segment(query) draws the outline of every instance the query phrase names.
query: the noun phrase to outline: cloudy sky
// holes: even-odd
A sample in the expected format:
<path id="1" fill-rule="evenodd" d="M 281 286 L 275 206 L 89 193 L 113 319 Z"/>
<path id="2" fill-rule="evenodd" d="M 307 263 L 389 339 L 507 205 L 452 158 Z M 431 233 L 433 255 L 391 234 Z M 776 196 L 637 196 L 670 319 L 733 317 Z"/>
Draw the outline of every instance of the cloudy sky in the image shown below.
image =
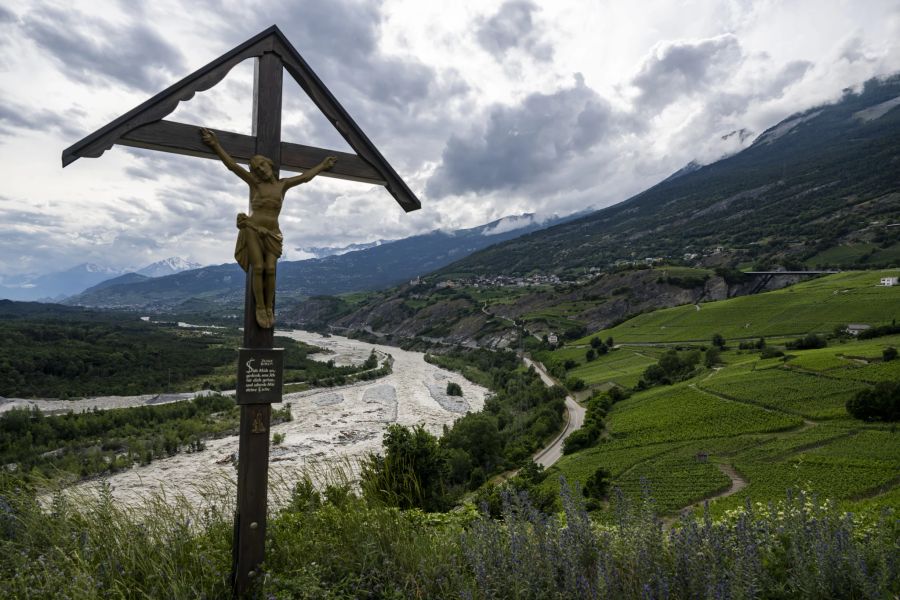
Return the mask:
<path id="1" fill-rule="evenodd" d="M 423 202 L 423 210 L 406 214 L 383 188 L 322 177 L 289 193 L 281 218 L 288 260 L 304 258 L 303 248 L 398 238 L 430 230 L 472 227 L 514 213 L 561 214 L 617 203 L 662 179 L 691 160 L 707 162 L 740 148 L 739 136 L 722 137 L 742 128 L 758 134 L 793 112 L 836 99 L 844 88 L 900 70 L 900 0 L 728 0 L 557 0 L 461 1 L 389 0 L 269 1 L 5 0 L 0 6 L 0 278 L 59 270 L 86 261 L 114 267 L 137 267 L 173 255 L 208 264 L 228 262 L 233 249 L 235 213 L 246 210 L 246 186 L 215 161 L 116 147 L 97 159 L 81 159 L 62 170 L 61 150 L 272 24 L 276 23 Z M 238 65 L 218 86 L 180 105 L 169 119 L 250 134 L 252 64 Z M 349 149 L 286 74 L 283 140 L 340 150 Z"/>

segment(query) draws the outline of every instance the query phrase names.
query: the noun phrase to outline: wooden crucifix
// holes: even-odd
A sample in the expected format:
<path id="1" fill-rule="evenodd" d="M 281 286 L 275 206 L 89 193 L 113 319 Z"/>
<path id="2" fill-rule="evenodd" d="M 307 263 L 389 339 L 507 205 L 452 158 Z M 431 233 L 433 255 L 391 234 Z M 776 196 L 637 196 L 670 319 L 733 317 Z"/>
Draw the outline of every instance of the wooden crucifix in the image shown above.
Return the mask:
<path id="1" fill-rule="evenodd" d="M 115 144 L 222 160 L 231 168 L 223 155 L 235 163 L 250 163 L 258 154 L 269 161 L 260 177 L 278 181 L 280 169 L 302 172 L 300 179 L 306 180 L 317 174 L 384 186 L 406 212 L 421 208 L 418 199 L 276 26 L 272 26 L 63 151 L 63 167 L 82 157 L 98 157 Z M 281 353 L 274 347 L 274 280 L 263 307 L 257 306 L 252 263 L 248 260 L 245 302 L 243 348 L 239 351 L 237 403 L 241 405 L 237 499 L 233 553 L 232 583 L 235 597 L 242 597 L 251 589 L 263 560 L 266 526 L 269 434 L 271 402 L 281 402 Z M 253 134 L 249 136 L 163 120 L 180 102 L 219 83 L 234 66 L 247 59 L 255 59 L 253 102 Z M 281 141 L 282 83 L 284 70 L 290 74 L 356 153 L 345 153 Z M 243 228 L 261 226 L 244 214 Z M 254 232 L 262 237 L 272 232 Z"/>

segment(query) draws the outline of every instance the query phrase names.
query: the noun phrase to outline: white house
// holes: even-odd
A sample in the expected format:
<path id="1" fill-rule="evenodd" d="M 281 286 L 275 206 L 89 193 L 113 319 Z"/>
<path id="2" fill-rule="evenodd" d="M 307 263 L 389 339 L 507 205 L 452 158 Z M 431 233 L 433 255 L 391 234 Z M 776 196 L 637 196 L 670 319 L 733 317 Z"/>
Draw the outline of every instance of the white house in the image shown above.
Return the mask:
<path id="1" fill-rule="evenodd" d="M 898 277 L 882 277 L 880 281 L 880 285 L 883 286 L 889 287 L 893 286 L 898 285 Z"/>
<path id="2" fill-rule="evenodd" d="M 849 334 L 856 336 L 861 332 L 871 328 L 871 326 L 867 324 L 851 323 L 847 325 L 846 329 Z"/>

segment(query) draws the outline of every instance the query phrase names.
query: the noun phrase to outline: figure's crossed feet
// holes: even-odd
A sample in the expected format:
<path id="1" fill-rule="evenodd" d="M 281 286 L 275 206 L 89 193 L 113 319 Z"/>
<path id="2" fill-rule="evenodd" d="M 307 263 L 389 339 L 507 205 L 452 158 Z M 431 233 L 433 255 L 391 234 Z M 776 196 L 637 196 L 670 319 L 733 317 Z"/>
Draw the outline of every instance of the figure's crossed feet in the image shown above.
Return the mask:
<path id="1" fill-rule="evenodd" d="M 274 313 L 273 309 L 268 307 L 266 309 L 267 320 L 268 322 L 268 327 L 270 328 L 274 327 L 275 322 Z"/>
<path id="2" fill-rule="evenodd" d="M 256 311 L 256 320 L 258 324 L 261 328 L 266 329 L 271 328 L 272 325 L 269 321 L 268 314 L 266 308 L 257 306 Z"/>

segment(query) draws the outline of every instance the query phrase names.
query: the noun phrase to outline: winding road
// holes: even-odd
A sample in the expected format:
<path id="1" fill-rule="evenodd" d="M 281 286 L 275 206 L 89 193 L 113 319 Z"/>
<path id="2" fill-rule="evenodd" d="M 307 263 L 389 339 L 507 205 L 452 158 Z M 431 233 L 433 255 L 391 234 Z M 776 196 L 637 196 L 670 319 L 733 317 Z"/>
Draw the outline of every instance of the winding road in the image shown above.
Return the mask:
<path id="1" fill-rule="evenodd" d="M 563 430 L 548 446 L 536 453 L 533 457 L 534 462 L 546 468 L 558 461 L 562 455 L 563 441 L 574 431 L 582 427 L 585 417 L 586 409 L 578 404 L 570 394 L 565 397 L 566 415 L 566 424 Z M 549 387 L 558 384 L 548 373 L 543 365 L 524 356 L 523 360 L 528 366 L 533 366 L 545 384 Z"/>

